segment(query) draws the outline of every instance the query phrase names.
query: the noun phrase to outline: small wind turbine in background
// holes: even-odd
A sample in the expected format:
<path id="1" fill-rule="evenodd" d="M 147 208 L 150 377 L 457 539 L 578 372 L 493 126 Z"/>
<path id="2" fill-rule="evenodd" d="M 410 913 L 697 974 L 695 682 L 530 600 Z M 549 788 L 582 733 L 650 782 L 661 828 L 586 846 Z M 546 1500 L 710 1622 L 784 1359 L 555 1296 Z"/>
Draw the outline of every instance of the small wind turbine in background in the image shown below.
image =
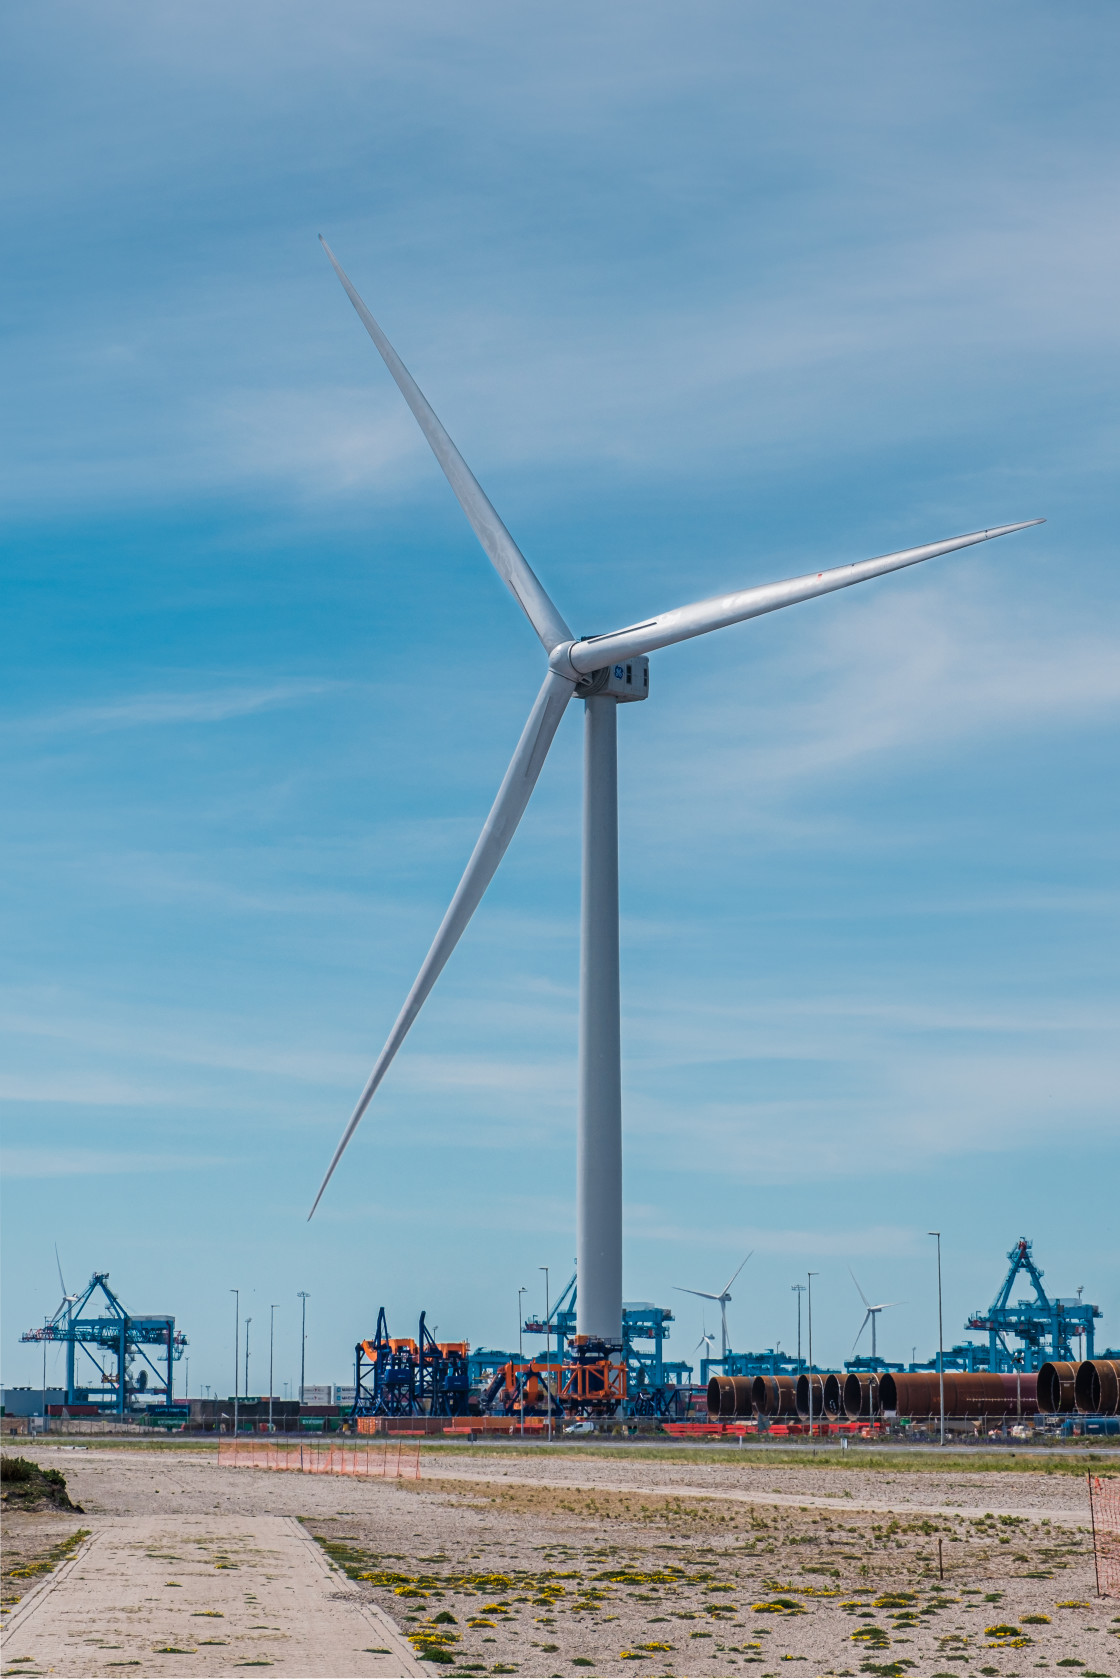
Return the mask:
<path id="1" fill-rule="evenodd" d="M 849 1266 L 849 1272 L 866 1309 L 866 1313 L 853 1344 L 853 1353 L 869 1321 L 871 1325 L 872 1344 L 871 1355 L 873 1362 L 877 1357 L 877 1340 L 876 1335 L 877 1317 L 882 1311 L 906 1303 L 899 1301 L 873 1305 L 869 1303 Z"/>
<path id="2" fill-rule="evenodd" d="M 707 1332 L 705 1327 L 702 1331 L 701 1338 L 692 1351 L 692 1357 L 700 1351 L 702 1360 L 711 1358 L 711 1348 L 715 1341 L 714 1333 Z"/>
<path id="3" fill-rule="evenodd" d="M 679 1292 L 689 1293 L 702 1299 L 719 1302 L 721 1313 L 721 1356 L 725 1361 L 729 1348 L 726 1315 L 726 1306 L 732 1299 L 730 1292 L 731 1287 L 753 1254 L 752 1250 L 740 1264 L 720 1293 L 705 1292 L 674 1286 Z"/>
<path id="4" fill-rule="evenodd" d="M 575 638 L 409 373 L 324 241 L 324 248 L 348 297 L 423 432 L 490 561 L 515 598 L 542 643 L 547 663 L 544 680 L 493 806 L 431 948 L 355 1106 L 312 1205 L 315 1209 L 364 1113 L 483 896 L 520 822 L 564 713 L 573 697 L 585 701 L 583 843 L 577 1140 L 577 1334 L 619 1348 L 622 1328 L 622 1152 L 619 982 L 617 716 L 619 704 L 648 698 L 649 653 L 1041 522 L 1036 520 L 995 527 L 679 607 L 604 634 Z M 477 681 L 494 682 L 493 659 L 477 656 Z M 420 577 L 418 593 L 431 584 Z"/>

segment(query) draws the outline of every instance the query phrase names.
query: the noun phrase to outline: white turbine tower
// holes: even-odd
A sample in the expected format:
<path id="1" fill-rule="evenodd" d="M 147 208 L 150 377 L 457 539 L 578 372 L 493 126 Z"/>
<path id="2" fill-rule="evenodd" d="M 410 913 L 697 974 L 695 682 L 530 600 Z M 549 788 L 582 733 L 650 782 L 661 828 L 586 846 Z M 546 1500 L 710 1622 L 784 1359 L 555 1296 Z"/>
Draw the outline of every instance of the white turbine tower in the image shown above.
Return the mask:
<path id="1" fill-rule="evenodd" d="M 905 1303 L 898 1301 L 873 1305 L 869 1303 L 849 1266 L 849 1272 L 866 1309 L 866 1313 L 853 1344 L 853 1354 L 867 1324 L 871 1323 L 872 1343 L 871 1357 L 874 1361 L 877 1357 L 877 1343 L 876 1332 L 878 1316 L 882 1311 Z"/>
<path id="2" fill-rule="evenodd" d="M 693 603 L 599 636 L 575 638 L 412 378 L 325 243 L 323 247 L 362 322 L 417 420 L 486 554 L 535 629 L 547 657 L 546 675 L 494 804 L 435 939 L 342 1135 L 312 1207 L 312 1214 L 367 1107 L 486 890 L 520 821 L 569 700 L 584 699 L 584 789 L 577 1152 L 578 1335 L 618 1346 L 621 1341 L 622 1259 L 621 1092 L 620 1060 L 616 720 L 618 703 L 647 698 L 649 652 L 1034 524 L 1037 520 L 992 528 L 845 566 Z"/>
<path id="3" fill-rule="evenodd" d="M 704 1292 L 685 1288 L 681 1286 L 673 1286 L 680 1292 L 689 1293 L 699 1298 L 716 1302 L 720 1305 L 721 1315 L 721 1357 L 726 1360 L 729 1349 L 726 1315 L 726 1307 L 732 1298 L 730 1292 L 731 1287 L 753 1254 L 752 1250 L 736 1269 L 720 1293 Z"/>

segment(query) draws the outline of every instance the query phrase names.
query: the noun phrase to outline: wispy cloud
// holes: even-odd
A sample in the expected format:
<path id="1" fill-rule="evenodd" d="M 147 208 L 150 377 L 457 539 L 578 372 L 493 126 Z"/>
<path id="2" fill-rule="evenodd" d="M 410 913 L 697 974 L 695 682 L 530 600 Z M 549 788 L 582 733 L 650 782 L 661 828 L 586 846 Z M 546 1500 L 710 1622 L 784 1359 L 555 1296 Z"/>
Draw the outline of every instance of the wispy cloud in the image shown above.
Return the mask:
<path id="1" fill-rule="evenodd" d="M 102 732 L 191 723 L 216 723 L 310 700 L 352 685 L 322 679 L 251 687 L 134 694 L 112 701 L 83 704 L 17 719 L 8 729 L 44 736 Z"/>
<path id="2" fill-rule="evenodd" d="M 16 1179 L 145 1174 L 207 1170 L 231 1164 L 226 1159 L 213 1155 L 164 1154 L 90 1149 L 61 1146 L 57 1148 L 13 1148 L 5 1150 L 3 1157 L 4 1177 Z"/>

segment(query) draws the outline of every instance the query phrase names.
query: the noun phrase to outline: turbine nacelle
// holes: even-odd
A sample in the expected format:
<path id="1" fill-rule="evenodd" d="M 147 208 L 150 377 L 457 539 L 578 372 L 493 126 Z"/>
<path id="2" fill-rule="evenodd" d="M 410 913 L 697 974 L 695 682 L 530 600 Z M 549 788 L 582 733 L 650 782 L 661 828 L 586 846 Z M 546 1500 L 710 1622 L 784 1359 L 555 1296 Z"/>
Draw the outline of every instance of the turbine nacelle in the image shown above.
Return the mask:
<path id="1" fill-rule="evenodd" d="M 643 656 L 634 656 L 592 671 L 579 679 L 574 690 L 575 697 L 581 699 L 603 696 L 622 703 L 647 699 L 649 691 L 649 660 Z M 550 658 L 550 667 L 555 669 Z"/>

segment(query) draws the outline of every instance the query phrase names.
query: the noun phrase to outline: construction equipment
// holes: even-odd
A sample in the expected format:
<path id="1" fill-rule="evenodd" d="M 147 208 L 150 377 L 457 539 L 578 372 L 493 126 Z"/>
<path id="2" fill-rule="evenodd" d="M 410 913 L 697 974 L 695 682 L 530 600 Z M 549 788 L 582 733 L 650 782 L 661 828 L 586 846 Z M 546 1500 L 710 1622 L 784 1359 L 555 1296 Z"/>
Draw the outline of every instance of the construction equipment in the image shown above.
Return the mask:
<path id="1" fill-rule="evenodd" d="M 685 1361 L 665 1360 L 664 1349 L 674 1317 L 671 1310 L 643 1301 L 623 1303 L 621 1346 L 603 1343 L 600 1358 L 611 1364 L 619 1359 L 626 1370 L 626 1408 L 639 1416 L 670 1417 L 681 1415 L 687 1406 L 686 1391 L 692 1379 L 692 1366 Z M 588 1364 L 588 1355 L 574 1352 L 589 1339 L 577 1337 L 577 1276 L 573 1274 L 546 1318 L 528 1317 L 523 1326 L 525 1333 L 555 1338 L 556 1355 L 561 1363 L 574 1358 L 576 1363 Z M 608 1390 L 618 1392 L 620 1385 L 614 1377 L 603 1377 Z M 579 1386 L 572 1390 L 573 1402 Z"/>
<path id="2" fill-rule="evenodd" d="M 390 1338 L 384 1306 L 379 1310 L 374 1338 L 357 1343 L 355 1350 L 355 1396 L 352 1412 L 355 1416 L 411 1416 L 456 1417 L 469 1413 L 470 1389 L 468 1367 L 468 1342 L 437 1343 L 426 1325 L 426 1313 L 420 1315 L 417 1338 Z"/>
<path id="3" fill-rule="evenodd" d="M 129 1315 L 108 1285 L 108 1273 L 94 1273 L 83 1295 L 64 1294 L 61 1304 L 43 1326 L 22 1334 L 21 1342 L 59 1342 L 66 1347 L 66 1405 L 77 1404 L 77 1353 L 84 1353 L 96 1369 L 96 1380 L 81 1383 L 82 1394 L 104 1409 L 112 1409 L 120 1418 L 139 1405 L 148 1410 L 173 1406 L 174 1365 L 183 1355 L 188 1339 L 176 1330 L 173 1315 Z M 100 1290 L 104 1304 L 101 1317 L 84 1316 L 92 1298 Z M 149 1355 L 147 1348 L 160 1348 L 160 1356 Z M 105 1369 L 107 1359 L 116 1367 Z"/>

